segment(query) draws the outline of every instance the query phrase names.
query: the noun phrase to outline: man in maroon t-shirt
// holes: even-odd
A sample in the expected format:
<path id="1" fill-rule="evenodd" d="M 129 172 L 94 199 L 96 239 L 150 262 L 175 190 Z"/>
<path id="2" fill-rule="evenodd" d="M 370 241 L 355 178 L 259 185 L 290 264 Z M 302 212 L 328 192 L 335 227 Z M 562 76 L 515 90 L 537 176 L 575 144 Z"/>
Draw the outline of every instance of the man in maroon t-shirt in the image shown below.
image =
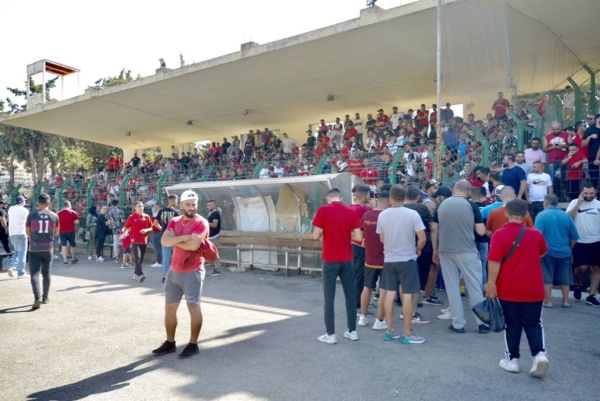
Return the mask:
<path id="1" fill-rule="evenodd" d="M 352 262 L 352 255 L 351 240 L 362 241 L 361 223 L 357 213 L 348 206 L 343 203 L 339 189 L 333 188 L 327 192 L 326 197 L 327 205 L 320 206 L 312 223 L 314 227 L 313 238 L 317 240 L 323 237 L 323 249 L 322 253 L 323 267 L 323 280 L 325 304 L 324 311 L 326 334 L 318 337 L 318 341 L 330 344 L 337 344 L 337 337 L 335 333 L 334 312 L 334 302 L 337 276 L 339 275 L 345 297 L 348 329 L 343 336 L 353 341 L 359 340 L 356 330 L 356 306 L 354 284 L 354 272 Z"/>
<path id="2" fill-rule="evenodd" d="M 73 264 L 78 262 L 76 255 L 76 234 L 75 236 L 76 227 L 79 223 L 79 217 L 75 211 L 71 209 L 71 202 L 67 200 L 63 202 L 63 209 L 57 213 L 60 224 L 60 234 L 59 234 L 61 245 L 61 252 L 64 265 L 68 265 L 69 263 L 67 259 L 68 247 L 70 245 L 71 261 Z"/>
<path id="3" fill-rule="evenodd" d="M 498 363 L 504 370 L 515 373 L 519 372 L 520 343 L 522 332 L 524 329 L 534 361 L 529 375 L 540 378 L 545 376 L 549 367 L 544 338 L 544 332 L 541 318 L 543 301 L 545 297 L 541 258 L 546 253 L 548 248 L 542 233 L 535 229 L 523 227 L 523 223 L 527 214 L 528 206 L 524 200 L 516 199 L 509 202 L 506 207 L 509 222 L 496 232 L 491 243 L 488 258 L 488 279 L 485 287 L 486 295 L 490 298 L 498 297 L 502 306 L 506 326 L 505 331 L 506 357 Z M 522 230 L 520 242 L 514 245 Z"/>
<path id="4" fill-rule="evenodd" d="M 373 290 L 376 288 L 376 284 L 382 273 L 384 261 L 383 244 L 380 239 L 380 236 L 376 232 L 378 216 L 384 210 L 388 208 L 389 204 L 389 193 L 388 189 L 382 189 L 380 193 L 377 208 L 368 211 L 364 213 L 361 219 L 364 235 L 365 262 L 364 277 L 364 286 L 361 295 L 360 316 L 358 321 L 358 325 L 363 327 L 368 325 L 367 311 Z M 373 326 L 373 330 L 384 330 L 388 328 L 384 318 L 383 300 L 385 299 L 385 290 L 380 289 L 376 319 Z"/>
<path id="5" fill-rule="evenodd" d="M 362 240 L 352 240 L 352 251 L 355 281 L 356 308 L 360 312 L 361 304 L 361 295 L 364 287 L 365 250 Z M 353 201 L 351 207 L 357 214 L 360 220 L 367 211 L 372 210 L 372 206 L 369 202 L 370 188 L 366 185 L 355 185 L 352 189 L 352 195 Z"/>

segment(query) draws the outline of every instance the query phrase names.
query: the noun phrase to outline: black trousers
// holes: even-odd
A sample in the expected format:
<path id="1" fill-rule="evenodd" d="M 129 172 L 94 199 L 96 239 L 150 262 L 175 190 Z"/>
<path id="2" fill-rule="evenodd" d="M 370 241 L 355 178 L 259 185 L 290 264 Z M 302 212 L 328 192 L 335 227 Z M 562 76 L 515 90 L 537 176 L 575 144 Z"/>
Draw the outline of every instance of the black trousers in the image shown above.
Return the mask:
<path id="1" fill-rule="evenodd" d="M 48 299 L 49 290 L 51 281 L 50 273 L 50 269 L 53 257 L 53 251 L 44 251 L 42 252 L 29 252 L 29 258 L 30 280 L 35 301 L 40 301 L 39 284 L 40 269 L 43 277 L 41 299 Z"/>
<path id="2" fill-rule="evenodd" d="M 6 253 L 11 253 L 10 247 L 9 244 L 9 236 L 5 233 L 7 232 L 4 232 L 0 233 L 0 240 L 2 243 L 3 248 Z"/>
<path id="3" fill-rule="evenodd" d="M 142 266 L 147 247 L 147 244 L 132 244 L 132 251 L 135 269 L 134 274 L 139 276 L 143 275 Z"/>
<path id="4" fill-rule="evenodd" d="M 105 241 L 107 234 L 96 232 L 96 255 L 99 257 L 103 257 L 103 249 L 105 242 Z"/>
<path id="5" fill-rule="evenodd" d="M 365 254 L 365 248 L 362 247 L 355 244 L 352 244 L 353 263 L 354 271 L 355 292 L 356 304 L 356 308 L 360 310 L 360 301 L 362 292 L 364 285 Z"/>
<path id="6" fill-rule="evenodd" d="M 541 319 L 542 307 L 542 301 L 536 302 L 519 302 L 500 300 L 503 309 L 506 327 L 505 330 L 505 337 L 507 349 L 507 357 L 511 359 L 520 357 L 519 349 L 522 331 L 525 330 L 532 356 L 536 355 L 541 351 L 545 351 L 544 336 L 543 328 Z"/>

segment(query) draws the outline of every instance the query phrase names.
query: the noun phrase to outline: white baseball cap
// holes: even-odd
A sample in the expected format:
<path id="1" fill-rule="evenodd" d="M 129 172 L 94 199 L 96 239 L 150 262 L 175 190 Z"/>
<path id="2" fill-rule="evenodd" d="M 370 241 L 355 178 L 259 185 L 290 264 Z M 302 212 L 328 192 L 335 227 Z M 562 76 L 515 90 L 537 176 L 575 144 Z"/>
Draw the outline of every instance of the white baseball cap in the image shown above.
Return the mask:
<path id="1" fill-rule="evenodd" d="M 186 190 L 181 194 L 180 201 L 182 202 L 188 200 L 199 200 L 197 193 L 191 190 Z"/>

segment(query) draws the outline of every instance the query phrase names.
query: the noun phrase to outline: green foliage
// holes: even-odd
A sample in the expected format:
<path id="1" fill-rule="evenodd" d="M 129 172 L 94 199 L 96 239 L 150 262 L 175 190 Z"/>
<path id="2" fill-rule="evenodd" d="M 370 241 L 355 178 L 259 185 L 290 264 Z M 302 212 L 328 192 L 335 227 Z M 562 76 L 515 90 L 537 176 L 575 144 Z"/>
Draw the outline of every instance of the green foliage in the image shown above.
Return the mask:
<path id="1" fill-rule="evenodd" d="M 103 79 L 102 87 L 109 87 L 116 86 L 124 84 L 131 82 L 140 78 L 140 74 L 134 79 L 131 74 L 131 70 L 122 69 L 119 75 L 114 77 L 108 77 Z"/>

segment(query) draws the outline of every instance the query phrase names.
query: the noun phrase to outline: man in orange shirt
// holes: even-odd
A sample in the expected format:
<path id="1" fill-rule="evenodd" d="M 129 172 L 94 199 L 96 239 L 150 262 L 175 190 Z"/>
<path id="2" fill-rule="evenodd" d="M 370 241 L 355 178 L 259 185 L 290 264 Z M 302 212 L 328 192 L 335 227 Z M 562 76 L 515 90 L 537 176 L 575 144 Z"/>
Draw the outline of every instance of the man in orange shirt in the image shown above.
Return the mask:
<path id="1" fill-rule="evenodd" d="M 144 213 L 144 207 L 142 202 L 136 201 L 134 204 L 134 213 L 128 217 L 124 227 L 131 237 L 132 245 L 132 250 L 135 269 L 133 279 L 142 282 L 146 279 L 143 273 L 142 266 L 147 247 L 148 235 L 152 230 L 152 220 L 150 216 Z"/>
<path id="2" fill-rule="evenodd" d="M 486 224 L 486 234 L 488 237 L 492 237 L 493 233 L 499 229 L 509 221 L 506 212 L 506 204 L 516 198 L 515 190 L 510 186 L 505 186 L 500 193 L 501 200 L 503 201 L 503 206 L 497 208 L 490 212 Z M 529 228 L 534 228 L 533 222 L 528 212 L 527 213 L 524 220 L 524 224 Z"/>

